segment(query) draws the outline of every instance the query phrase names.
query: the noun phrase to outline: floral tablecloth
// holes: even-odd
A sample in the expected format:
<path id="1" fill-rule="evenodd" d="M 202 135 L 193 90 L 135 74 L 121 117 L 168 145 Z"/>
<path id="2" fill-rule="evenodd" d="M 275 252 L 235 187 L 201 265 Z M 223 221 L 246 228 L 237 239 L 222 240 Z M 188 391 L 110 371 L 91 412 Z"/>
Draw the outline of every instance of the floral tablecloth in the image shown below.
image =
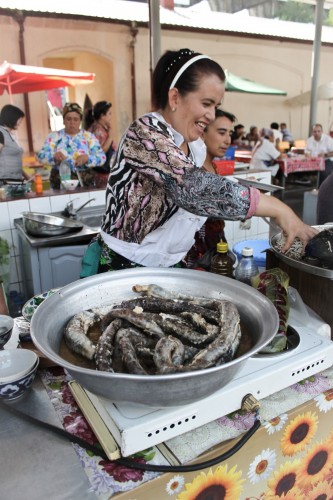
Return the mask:
<path id="1" fill-rule="evenodd" d="M 286 178 L 289 174 L 297 172 L 316 171 L 321 171 L 325 170 L 325 160 L 321 156 L 317 158 L 287 158 L 279 161 L 280 166 Z"/>
<path id="2" fill-rule="evenodd" d="M 288 411 L 310 400 L 314 400 L 316 406 L 320 412 L 326 412 L 333 408 L 333 367 L 321 373 L 310 377 L 288 388 L 262 400 L 260 413 L 263 425 L 269 435 L 281 429 L 286 424 Z M 239 411 L 220 418 L 195 430 L 167 441 L 167 445 L 182 463 L 189 461 L 216 445 L 246 432 L 254 424 L 255 414 Z M 156 473 L 129 469 L 114 462 L 104 460 L 77 445 L 73 444 L 81 464 L 87 474 L 93 490 L 99 500 L 105 500 L 113 496 L 117 493 L 130 491 L 160 475 Z M 68 387 L 69 375 L 61 368 L 52 368 L 41 371 L 41 377 L 44 385 L 64 428 L 68 431 L 84 439 L 92 444 L 98 444 L 96 438 L 77 405 Z M 143 463 L 147 462 L 151 463 L 166 464 L 165 460 L 156 447 L 152 447 L 134 455 L 134 459 Z M 183 476 L 176 475 L 165 486 L 168 497 L 182 491 L 185 482 Z M 184 497 L 180 494 L 179 499 L 193 497 Z"/>

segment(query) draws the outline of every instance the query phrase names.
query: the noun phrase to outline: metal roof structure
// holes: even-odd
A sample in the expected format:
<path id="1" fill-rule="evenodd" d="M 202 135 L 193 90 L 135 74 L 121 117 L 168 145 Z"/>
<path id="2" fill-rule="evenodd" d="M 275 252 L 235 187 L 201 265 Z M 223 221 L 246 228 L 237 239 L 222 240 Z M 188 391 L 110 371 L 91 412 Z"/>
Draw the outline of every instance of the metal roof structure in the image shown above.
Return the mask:
<path id="1" fill-rule="evenodd" d="M 238 34 L 244 36 L 253 36 L 309 42 L 313 42 L 315 35 L 315 24 L 298 23 L 273 19 L 260 18 L 247 15 L 244 11 L 234 14 L 211 11 L 207 0 L 186 8 L 176 7 L 172 10 L 160 7 L 160 21 L 162 28 L 220 32 L 224 34 Z M 0 0 L 0 14 L 18 10 L 26 15 L 39 16 L 47 15 L 57 17 L 74 17 L 125 23 L 135 23 L 148 26 L 149 22 L 149 7 L 147 3 L 118 0 L 94 0 L 94 2 L 82 2 L 82 0 L 40 0 Z M 322 44 L 333 44 L 333 27 L 323 26 L 321 40 Z"/>

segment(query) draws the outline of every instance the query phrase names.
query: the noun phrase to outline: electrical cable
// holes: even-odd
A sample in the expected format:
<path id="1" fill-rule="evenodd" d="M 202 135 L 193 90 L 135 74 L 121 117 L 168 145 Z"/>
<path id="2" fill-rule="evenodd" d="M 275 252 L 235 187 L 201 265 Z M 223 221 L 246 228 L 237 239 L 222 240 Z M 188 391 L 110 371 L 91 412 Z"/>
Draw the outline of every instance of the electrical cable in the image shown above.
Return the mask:
<path id="1" fill-rule="evenodd" d="M 235 445 L 226 452 L 212 459 L 197 464 L 183 465 L 167 465 L 143 464 L 128 458 L 121 458 L 112 462 L 125 466 L 129 468 L 155 472 L 182 472 L 182 473 L 195 471 L 211 467 L 229 458 L 239 451 L 252 436 L 261 426 L 258 409 L 257 412 L 254 424 L 239 440 Z M 90 451 L 104 459 L 110 461 L 103 449 L 91 444 L 84 440 L 58 427 L 38 419 L 0 401 L 0 407 L 13 414 L 24 419 L 33 424 L 49 430 L 58 435 Z"/>

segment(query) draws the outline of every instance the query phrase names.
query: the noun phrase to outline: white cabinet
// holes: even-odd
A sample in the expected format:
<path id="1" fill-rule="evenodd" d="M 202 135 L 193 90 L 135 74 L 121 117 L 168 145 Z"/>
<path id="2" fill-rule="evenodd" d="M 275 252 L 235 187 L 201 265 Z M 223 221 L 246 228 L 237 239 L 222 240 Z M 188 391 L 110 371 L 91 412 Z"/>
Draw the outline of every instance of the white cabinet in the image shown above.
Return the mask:
<path id="1" fill-rule="evenodd" d="M 64 286 L 80 278 L 81 264 L 82 258 L 88 245 L 87 244 L 51 247 L 43 247 L 39 248 L 33 247 L 22 237 L 19 237 L 21 250 L 20 254 L 22 266 L 24 294 L 27 299 L 36 294 L 55 288 Z"/>

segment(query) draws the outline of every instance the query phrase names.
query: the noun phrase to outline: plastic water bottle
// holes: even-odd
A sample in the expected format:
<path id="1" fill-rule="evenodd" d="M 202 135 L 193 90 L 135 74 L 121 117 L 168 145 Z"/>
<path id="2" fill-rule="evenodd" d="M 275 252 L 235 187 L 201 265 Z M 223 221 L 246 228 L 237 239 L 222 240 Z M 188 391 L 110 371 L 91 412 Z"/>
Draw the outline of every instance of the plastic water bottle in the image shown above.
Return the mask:
<path id="1" fill-rule="evenodd" d="M 259 270 L 257 265 L 254 259 L 253 252 L 253 248 L 249 247 L 243 247 L 242 252 L 242 257 L 239 262 L 235 270 L 235 276 L 236 280 L 243 282 L 247 284 L 251 285 L 251 278 L 259 274 Z"/>
<path id="2" fill-rule="evenodd" d="M 228 252 L 228 244 L 222 241 L 217 244 L 217 251 L 216 255 L 212 258 L 211 263 L 210 271 L 217 274 L 229 277 L 233 277 L 233 261 Z"/>
<path id="3" fill-rule="evenodd" d="M 71 179 L 71 171 L 70 167 L 66 161 L 63 161 L 60 163 L 59 170 L 60 177 L 62 181 Z"/>

